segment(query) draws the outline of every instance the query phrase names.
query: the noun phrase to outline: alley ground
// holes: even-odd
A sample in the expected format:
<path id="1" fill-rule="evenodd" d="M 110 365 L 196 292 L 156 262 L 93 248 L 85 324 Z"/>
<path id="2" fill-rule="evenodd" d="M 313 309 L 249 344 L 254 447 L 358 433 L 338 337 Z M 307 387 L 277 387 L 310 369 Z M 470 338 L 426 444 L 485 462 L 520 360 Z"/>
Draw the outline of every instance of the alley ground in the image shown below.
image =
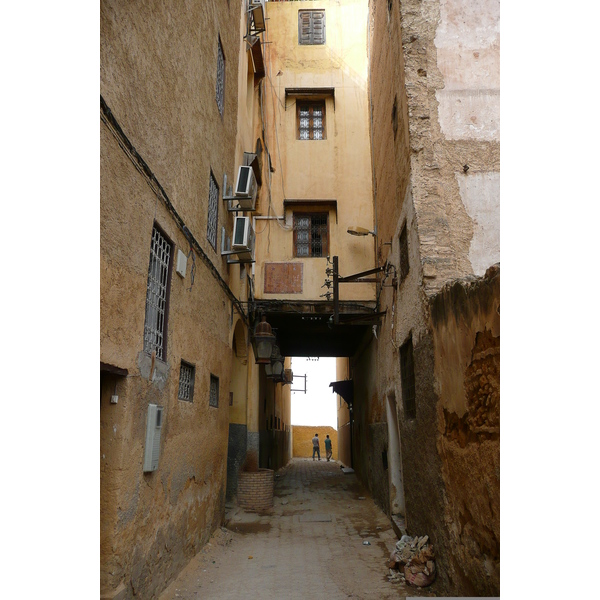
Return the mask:
<path id="1" fill-rule="evenodd" d="M 228 505 L 225 523 L 171 585 L 159 596 L 160 600 L 235 599 L 247 598 L 276 599 L 302 599 L 322 597 L 332 600 L 352 598 L 380 600 L 409 596 L 434 597 L 436 585 L 421 589 L 388 580 L 389 572 L 386 563 L 398 539 L 389 519 L 377 506 L 354 474 L 343 474 L 339 462 L 296 458 L 276 473 L 274 507 L 268 514 L 259 515 L 245 511 L 234 505 Z"/>

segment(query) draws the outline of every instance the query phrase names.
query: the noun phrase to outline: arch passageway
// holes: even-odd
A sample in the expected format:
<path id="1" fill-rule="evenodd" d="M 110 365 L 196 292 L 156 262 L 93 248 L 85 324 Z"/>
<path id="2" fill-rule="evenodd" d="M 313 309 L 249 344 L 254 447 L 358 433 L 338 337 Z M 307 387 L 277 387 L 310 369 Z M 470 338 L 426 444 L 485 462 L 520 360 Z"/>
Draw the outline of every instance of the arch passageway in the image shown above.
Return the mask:
<path id="1" fill-rule="evenodd" d="M 276 473 L 273 509 L 264 514 L 249 513 L 233 504 L 228 507 L 224 526 L 217 530 L 211 540 L 161 596 L 159 600 L 224 599 L 237 599 L 246 597 L 303 599 L 318 596 L 333 600 L 350 598 L 363 599 L 388 599 L 409 596 L 433 597 L 436 584 L 426 590 L 388 581 L 387 559 L 398 538 L 388 518 L 378 507 L 353 473 L 344 474 L 338 461 L 314 461 L 309 458 L 294 458 L 287 466 Z"/>

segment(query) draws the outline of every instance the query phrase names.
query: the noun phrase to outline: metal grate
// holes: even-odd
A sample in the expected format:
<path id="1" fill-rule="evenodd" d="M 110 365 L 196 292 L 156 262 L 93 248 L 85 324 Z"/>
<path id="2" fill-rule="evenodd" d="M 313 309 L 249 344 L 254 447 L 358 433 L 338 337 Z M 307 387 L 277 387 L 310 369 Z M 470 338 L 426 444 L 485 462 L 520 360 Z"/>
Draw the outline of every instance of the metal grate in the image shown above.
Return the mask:
<path id="1" fill-rule="evenodd" d="M 212 247 L 216 250 L 218 215 L 218 205 L 219 189 L 215 178 L 211 170 L 210 178 L 209 195 L 208 215 L 207 238 Z"/>
<path id="2" fill-rule="evenodd" d="M 415 380 L 413 354 L 412 335 L 400 348 L 401 377 L 402 393 L 405 418 L 410 419 L 416 418 Z"/>
<path id="3" fill-rule="evenodd" d="M 210 389 L 209 402 L 209 406 L 214 407 L 218 407 L 219 391 L 219 378 L 211 374 L 210 379 Z"/>
<path id="4" fill-rule="evenodd" d="M 327 255 L 328 247 L 328 213 L 304 214 L 306 215 L 294 214 L 294 221 L 295 257 L 321 257 Z"/>
<path id="5" fill-rule="evenodd" d="M 155 226 L 152 232 L 152 238 L 147 287 L 146 310 L 144 330 L 144 351 L 150 354 L 155 350 L 157 358 L 163 360 L 165 351 L 167 291 L 172 250 L 171 244 Z"/>
<path id="6" fill-rule="evenodd" d="M 179 399 L 191 402 L 193 401 L 193 392 L 195 373 L 195 367 L 181 360 L 178 397 Z"/>
<path id="7" fill-rule="evenodd" d="M 223 116 L 224 112 L 224 97 L 225 75 L 225 59 L 220 39 L 218 41 L 217 70 L 216 91 L 216 99 L 220 115 Z"/>
<path id="8" fill-rule="evenodd" d="M 298 139 L 303 140 L 325 140 L 325 128 L 324 124 L 325 116 L 325 106 L 324 102 L 314 102 L 312 103 L 306 103 L 298 104 L 298 112 L 297 116 L 298 122 Z"/>

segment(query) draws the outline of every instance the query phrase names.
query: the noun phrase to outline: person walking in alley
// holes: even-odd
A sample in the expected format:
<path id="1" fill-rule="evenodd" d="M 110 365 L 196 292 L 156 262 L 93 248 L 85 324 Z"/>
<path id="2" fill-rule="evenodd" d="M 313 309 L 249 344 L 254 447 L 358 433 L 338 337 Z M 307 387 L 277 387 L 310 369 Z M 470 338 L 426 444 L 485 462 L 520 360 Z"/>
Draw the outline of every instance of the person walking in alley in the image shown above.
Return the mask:
<path id="1" fill-rule="evenodd" d="M 320 460 L 320 449 L 319 442 L 318 433 L 315 433 L 315 435 L 312 440 L 313 448 L 313 462 L 315 459 L 315 453 L 317 454 L 319 462 Z"/>
<path id="2" fill-rule="evenodd" d="M 326 454 L 327 461 L 329 462 L 332 456 L 332 442 L 328 435 L 326 435 L 326 438 L 324 442 L 325 446 Z"/>

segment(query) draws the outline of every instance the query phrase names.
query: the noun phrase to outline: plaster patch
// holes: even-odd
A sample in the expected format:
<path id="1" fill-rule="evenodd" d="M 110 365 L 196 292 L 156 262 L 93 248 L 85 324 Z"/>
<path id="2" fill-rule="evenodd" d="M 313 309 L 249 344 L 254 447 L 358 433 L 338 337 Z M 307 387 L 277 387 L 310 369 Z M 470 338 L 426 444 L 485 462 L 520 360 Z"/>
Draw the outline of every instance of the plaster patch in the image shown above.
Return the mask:
<path id="1" fill-rule="evenodd" d="M 457 173 L 456 176 L 462 201 L 469 216 L 473 222 L 473 232 L 469 252 L 469 258 L 475 275 L 483 276 L 490 265 L 500 262 L 500 172 L 483 172 L 470 174 Z"/>
<path id="2" fill-rule="evenodd" d="M 500 95 L 498 90 L 491 89 L 485 90 L 436 90 L 436 98 L 439 104 L 439 120 L 442 133 L 449 139 L 464 139 L 494 141 L 499 141 L 500 121 Z"/>

